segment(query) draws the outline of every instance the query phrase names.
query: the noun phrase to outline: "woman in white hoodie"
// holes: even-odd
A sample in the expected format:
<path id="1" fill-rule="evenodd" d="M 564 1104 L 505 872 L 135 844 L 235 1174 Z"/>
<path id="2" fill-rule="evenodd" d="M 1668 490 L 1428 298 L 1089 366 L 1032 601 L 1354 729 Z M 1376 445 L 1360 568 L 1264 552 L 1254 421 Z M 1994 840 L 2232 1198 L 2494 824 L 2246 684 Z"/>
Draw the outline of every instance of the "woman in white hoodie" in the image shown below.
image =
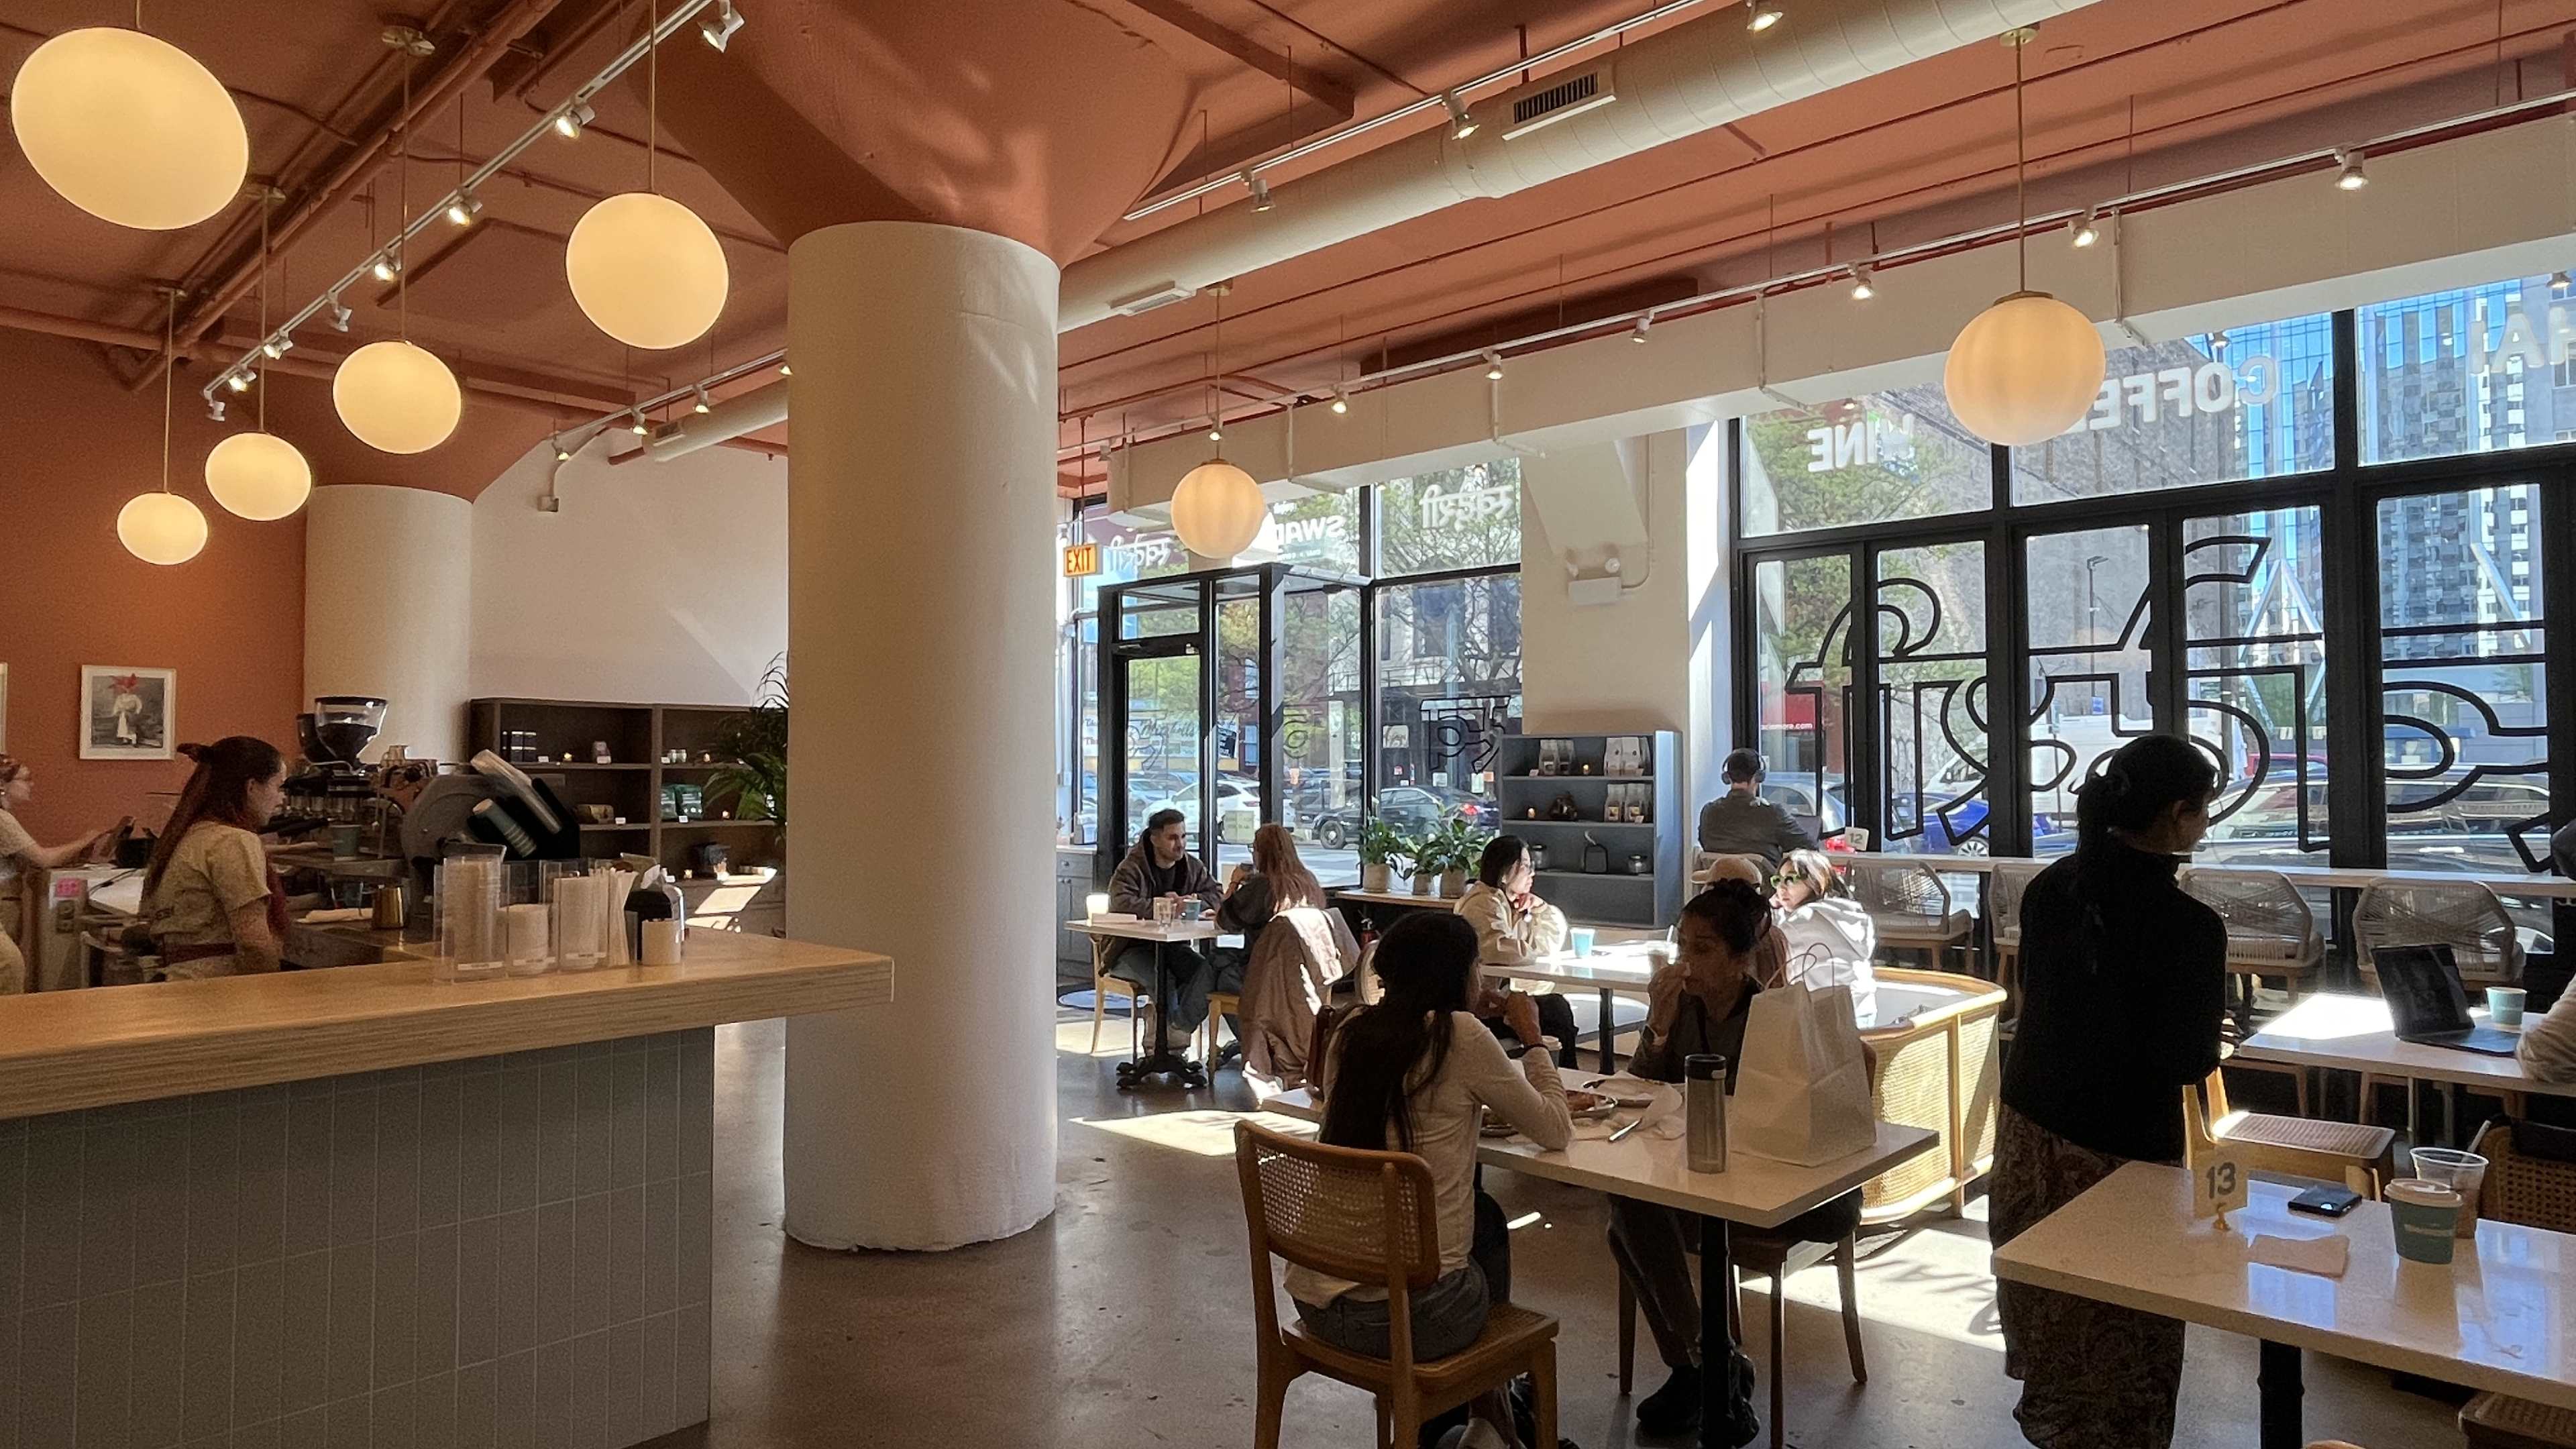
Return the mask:
<path id="1" fill-rule="evenodd" d="M 1863 1020 L 1871 1018 L 1876 984 L 1871 965 L 1876 945 L 1874 921 L 1854 898 L 1828 856 L 1817 850 L 1790 851 L 1775 878 L 1773 900 L 1778 913 L 1776 924 L 1786 946 L 1788 980 L 1817 989 L 1837 985 L 1850 986 L 1855 1013 Z"/>

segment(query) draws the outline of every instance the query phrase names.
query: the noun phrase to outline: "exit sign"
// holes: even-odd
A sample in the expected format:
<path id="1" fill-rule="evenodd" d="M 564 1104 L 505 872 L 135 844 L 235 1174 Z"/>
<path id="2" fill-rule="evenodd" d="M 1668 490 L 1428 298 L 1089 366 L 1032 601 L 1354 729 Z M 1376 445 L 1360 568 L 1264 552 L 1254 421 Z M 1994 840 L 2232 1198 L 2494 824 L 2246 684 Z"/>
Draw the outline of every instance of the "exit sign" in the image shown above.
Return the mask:
<path id="1" fill-rule="evenodd" d="M 1095 541 L 1065 546 L 1063 553 L 1063 575 L 1069 579 L 1096 575 L 1101 572 L 1100 546 Z"/>

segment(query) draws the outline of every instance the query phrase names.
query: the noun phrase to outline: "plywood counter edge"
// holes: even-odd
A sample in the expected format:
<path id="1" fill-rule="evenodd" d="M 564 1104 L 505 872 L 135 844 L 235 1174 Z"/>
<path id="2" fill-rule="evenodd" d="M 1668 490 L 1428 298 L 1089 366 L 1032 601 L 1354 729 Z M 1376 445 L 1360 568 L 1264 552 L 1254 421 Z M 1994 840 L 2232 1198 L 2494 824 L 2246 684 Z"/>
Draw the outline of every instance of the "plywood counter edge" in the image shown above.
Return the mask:
<path id="1" fill-rule="evenodd" d="M 466 983 L 439 982 L 433 962 L 405 961 L 264 976 L 0 997 L 0 1120 L 758 1020 L 884 1004 L 893 995 L 891 958 L 859 950 L 693 929 L 683 966 L 631 967 Z"/>

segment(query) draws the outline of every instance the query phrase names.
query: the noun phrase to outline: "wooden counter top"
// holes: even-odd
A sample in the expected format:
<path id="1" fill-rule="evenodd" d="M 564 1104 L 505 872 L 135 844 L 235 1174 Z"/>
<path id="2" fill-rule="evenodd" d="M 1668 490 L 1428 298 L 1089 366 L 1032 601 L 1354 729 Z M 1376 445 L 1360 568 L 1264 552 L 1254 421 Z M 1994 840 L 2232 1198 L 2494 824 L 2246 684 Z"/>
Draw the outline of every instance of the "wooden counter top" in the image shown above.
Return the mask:
<path id="1" fill-rule="evenodd" d="M 630 967 L 464 983 L 437 982 L 431 961 L 400 961 L 323 970 L 0 997 L 0 1119 L 877 1004 L 892 1000 L 892 961 L 882 954 L 694 928 L 680 967 Z"/>

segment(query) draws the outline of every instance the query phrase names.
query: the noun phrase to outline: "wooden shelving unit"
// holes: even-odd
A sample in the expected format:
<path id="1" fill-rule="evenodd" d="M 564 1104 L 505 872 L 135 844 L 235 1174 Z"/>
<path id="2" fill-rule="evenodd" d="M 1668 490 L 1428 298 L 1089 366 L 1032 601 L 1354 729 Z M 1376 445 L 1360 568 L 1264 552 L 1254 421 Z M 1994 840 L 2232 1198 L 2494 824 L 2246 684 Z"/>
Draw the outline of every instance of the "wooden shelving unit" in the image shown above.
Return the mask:
<path id="1" fill-rule="evenodd" d="M 580 825 L 586 844 L 595 840 L 597 855 L 648 854 L 676 873 L 688 870 L 690 846 L 719 842 L 727 848 L 729 868 L 784 865 L 784 827 L 770 819 L 663 819 L 660 812 L 665 782 L 704 786 L 718 765 L 701 761 L 728 720 L 748 712 L 737 706 L 621 703 L 489 697 L 469 704 L 469 747 L 502 753 L 504 732 L 533 731 L 537 753 L 556 758 L 534 763 L 514 761 L 522 770 L 545 778 L 568 805 L 605 804 L 628 823 Z M 589 759 L 594 741 L 607 744 L 613 763 L 603 765 Z M 687 749 L 688 764 L 660 764 L 664 750 Z M 720 798 L 709 804 L 728 809 L 731 803 Z"/>
<path id="2" fill-rule="evenodd" d="M 1612 734 L 1507 736 L 1500 739 L 1494 769 L 1502 818 L 1498 828 L 1544 847 L 1548 865 L 1536 873 L 1535 891 L 1577 923 L 1662 928 L 1677 921 L 1685 884 L 1687 827 L 1681 796 L 1682 753 L 1675 731 L 1632 731 Z M 1651 792 L 1650 818 L 1645 823 L 1603 820 L 1612 786 L 1646 786 Z M 1645 774 L 1604 775 L 1610 739 L 1638 738 L 1646 742 Z M 1541 775 L 1537 772 L 1545 739 L 1571 744 L 1575 774 Z M 1588 836 L 1609 852 L 1611 871 L 1598 874 L 1581 869 Z M 1569 793 L 1584 818 L 1568 821 L 1546 819 L 1551 803 Z M 1627 872 L 1630 856 L 1645 856 L 1649 868 L 1643 874 Z"/>

